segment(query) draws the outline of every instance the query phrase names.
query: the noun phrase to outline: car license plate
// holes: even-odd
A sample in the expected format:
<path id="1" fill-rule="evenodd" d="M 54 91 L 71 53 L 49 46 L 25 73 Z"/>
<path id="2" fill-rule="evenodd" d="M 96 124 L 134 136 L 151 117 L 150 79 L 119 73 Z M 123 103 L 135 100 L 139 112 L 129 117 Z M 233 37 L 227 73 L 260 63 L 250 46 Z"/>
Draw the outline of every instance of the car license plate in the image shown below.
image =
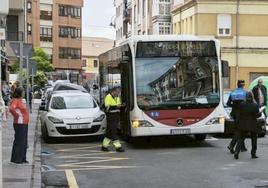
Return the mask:
<path id="1" fill-rule="evenodd" d="M 171 129 L 170 132 L 170 134 L 174 135 L 183 134 L 190 134 L 190 129 Z"/>
<path id="2" fill-rule="evenodd" d="M 87 129 L 91 127 L 89 124 L 79 124 L 77 125 L 71 125 L 70 124 L 69 129 Z"/>

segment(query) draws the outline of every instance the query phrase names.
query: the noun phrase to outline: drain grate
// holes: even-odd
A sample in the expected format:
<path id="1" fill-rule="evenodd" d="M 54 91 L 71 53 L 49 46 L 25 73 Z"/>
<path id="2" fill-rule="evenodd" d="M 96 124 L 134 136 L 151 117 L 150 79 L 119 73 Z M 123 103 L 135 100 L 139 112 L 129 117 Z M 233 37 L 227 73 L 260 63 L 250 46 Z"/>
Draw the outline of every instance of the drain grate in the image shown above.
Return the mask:
<path id="1" fill-rule="evenodd" d="M 16 182 L 20 183 L 23 182 L 27 182 L 27 179 L 23 178 L 3 178 L 3 182 Z"/>

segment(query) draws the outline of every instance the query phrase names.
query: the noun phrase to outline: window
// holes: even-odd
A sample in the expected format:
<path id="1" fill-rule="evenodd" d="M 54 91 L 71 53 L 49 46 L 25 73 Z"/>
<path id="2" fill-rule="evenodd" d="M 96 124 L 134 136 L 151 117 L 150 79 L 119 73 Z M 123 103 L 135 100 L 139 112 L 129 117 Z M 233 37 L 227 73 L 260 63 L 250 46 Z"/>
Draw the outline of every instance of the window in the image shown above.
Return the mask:
<path id="1" fill-rule="evenodd" d="M 158 7 L 159 11 L 158 14 L 161 15 L 170 15 L 171 9 L 171 4 L 170 0 L 159 0 Z"/>
<path id="2" fill-rule="evenodd" d="M 171 23 L 165 22 L 167 23 L 163 22 L 159 22 L 159 35 L 166 35 L 171 33 Z"/>
<path id="3" fill-rule="evenodd" d="M 27 34 L 30 35 L 32 34 L 32 24 L 27 23 Z"/>
<path id="4" fill-rule="evenodd" d="M 29 0 L 27 3 L 27 12 L 30 13 L 31 13 L 32 9 L 32 4 Z"/>
<path id="5" fill-rule="evenodd" d="M 217 17 L 217 32 L 218 36 L 231 36 L 231 15 L 225 14 L 219 14 Z"/>
<path id="6" fill-rule="evenodd" d="M 68 7 L 63 5 L 59 5 L 59 16 L 68 16 L 68 12 L 66 11 L 68 11 Z"/>
<path id="7" fill-rule="evenodd" d="M 60 26 L 59 29 L 59 36 L 65 38 L 71 37 L 72 38 L 81 38 L 81 30 L 80 28 L 70 27 L 64 27 Z"/>
<path id="8" fill-rule="evenodd" d="M 87 67 L 87 61 L 88 60 L 84 59 L 82 61 L 82 67 Z"/>
<path id="9" fill-rule="evenodd" d="M 81 7 L 77 7 L 65 5 L 59 5 L 59 16 L 67 16 L 69 15 L 74 18 L 80 18 L 81 16 Z"/>
<path id="10" fill-rule="evenodd" d="M 59 58 L 64 59 L 81 59 L 81 49 L 75 48 L 70 48 L 60 47 L 59 50 Z"/>
<path id="11" fill-rule="evenodd" d="M 268 73 L 262 72 L 257 73 L 255 72 L 251 72 L 249 73 L 250 75 L 250 82 L 251 82 L 261 76 L 268 76 Z"/>
<path id="12" fill-rule="evenodd" d="M 40 19 L 45 20 L 52 20 L 52 11 L 45 11 L 41 10 L 40 13 Z"/>
<path id="13" fill-rule="evenodd" d="M 52 27 L 46 27 L 48 26 L 44 27 L 46 26 L 41 26 L 40 29 L 40 41 L 43 41 L 52 42 Z"/>
<path id="14" fill-rule="evenodd" d="M 94 67 L 95 68 L 99 67 L 98 66 L 98 60 L 95 60 L 93 61 Z"/>

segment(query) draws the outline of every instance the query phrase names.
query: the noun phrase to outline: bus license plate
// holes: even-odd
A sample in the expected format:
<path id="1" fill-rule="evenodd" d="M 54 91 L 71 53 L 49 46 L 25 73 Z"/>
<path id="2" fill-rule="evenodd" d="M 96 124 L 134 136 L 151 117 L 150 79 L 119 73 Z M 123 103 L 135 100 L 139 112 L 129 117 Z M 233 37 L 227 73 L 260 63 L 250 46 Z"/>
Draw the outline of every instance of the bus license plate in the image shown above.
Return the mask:
<path id="1" fill-rule="evenodd" d="M 71 125 L 70 124 L 69 129 L 86 129 L 90 128 L 90 125 L 84 125 L 86 124 L 78 125 L 80 124 L 76 125 Z"/>
<path id="2" fill-rule="evenodd" d="M 190 129 L 171 129 L 170 132 L 172 135 L 185 134 L 190 134 Z"/>

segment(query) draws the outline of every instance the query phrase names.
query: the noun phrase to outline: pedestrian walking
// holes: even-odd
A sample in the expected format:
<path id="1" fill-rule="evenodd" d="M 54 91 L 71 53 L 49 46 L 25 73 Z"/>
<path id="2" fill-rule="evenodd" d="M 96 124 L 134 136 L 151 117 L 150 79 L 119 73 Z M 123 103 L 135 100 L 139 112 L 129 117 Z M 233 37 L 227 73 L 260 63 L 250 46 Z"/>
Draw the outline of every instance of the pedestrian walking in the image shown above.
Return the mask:
<path id="1" fill-rule="evenodd" d="M 254 99 L 258 105 L 259 107 L 260 108 L 264 106 L 267 106 L 267 88 L 263 85 L 263 81 L 264 80 L 260 79 L 259 78 L 258 83 L 252 90 L 253 96 L 254 94 Z M 265 110 L 263 111 L 265 115 L 266 116 Z"/>
<path id="2" fill-rule="evenodd" d="M 24 89 L 21 87 L 17 87 L 14 92 L 13 94 L 13 98 L 10 105 L 9 109 L 14 118 L 13 126 L 15 132 L 15 136 L 13 144 L 11 159 L 11 162 L 18 164 L 27 163 L 29 162 L 26 160 L 28 133 L 29 114 L 26 107 L 26 106 L 23 102 L 24 93 Z"/>
<path id="3" fill-rule="evenodd" d="M 239 158 L 239 154 L 242 146 L 246 137 L 249 132 L 251 139 L 251 143 L 252 147 L 251 152 L 251 158 L 254 159 L 258 158 L 257 154 L 256 156 L 257 144 L 257 134 L 258 130 L 257 125 L 257 118 L 261 116 L 261 112 L 259 110 L 258 106 L 254 101 L 252 92 L 248 92 L 246 97 L 246 101 L 241 103 L 239 111 L 237 115 L 238 122 L 237 129 L 239 134 L 238 135 L 238 142 L 235 149 L 234 158 L 237 159 Z"/>
<path id="4" fill-rule="evenodd" d="M 241 102 L 245 101 L 246 99 L 246 93 L 248 93 L 244 90 L 245 82 L 244 80 L 238 80 L 236 89 L 232 91 L 228 99 L 227 103 L 228 107 L 229 105 L 232 109 L 230 116 L 234 119 L 235 129 L 234 135 L 230 143 L 227 147 L 233 155 L 234 151 L 234 148 L 237 143 L 238 139 L 238 134 L 239 134 L 237 130 L 237 115 Z M 244 144 L 243 145 L 241 151 L 247 151 L 247 150 Z"/>
<path id="5" fill-rule="evenodd" d="M 117 129 L 119 125 L 120 121 L 120 115 L 121 101 L 119 96 L 121 89 L 118 85 L 117 87 L 113 87 L 109 94 L 105 96 L 105 104 L 104 102 L 107 119 L 107 124 L 106 135 L 103 141 L 102 146 L 102 151 L 109 151 L 108 146 L 109 148 L 111 141 L 117 152 L 124 152 L 124 150 L 119 140 L 117 133 Z"/>

